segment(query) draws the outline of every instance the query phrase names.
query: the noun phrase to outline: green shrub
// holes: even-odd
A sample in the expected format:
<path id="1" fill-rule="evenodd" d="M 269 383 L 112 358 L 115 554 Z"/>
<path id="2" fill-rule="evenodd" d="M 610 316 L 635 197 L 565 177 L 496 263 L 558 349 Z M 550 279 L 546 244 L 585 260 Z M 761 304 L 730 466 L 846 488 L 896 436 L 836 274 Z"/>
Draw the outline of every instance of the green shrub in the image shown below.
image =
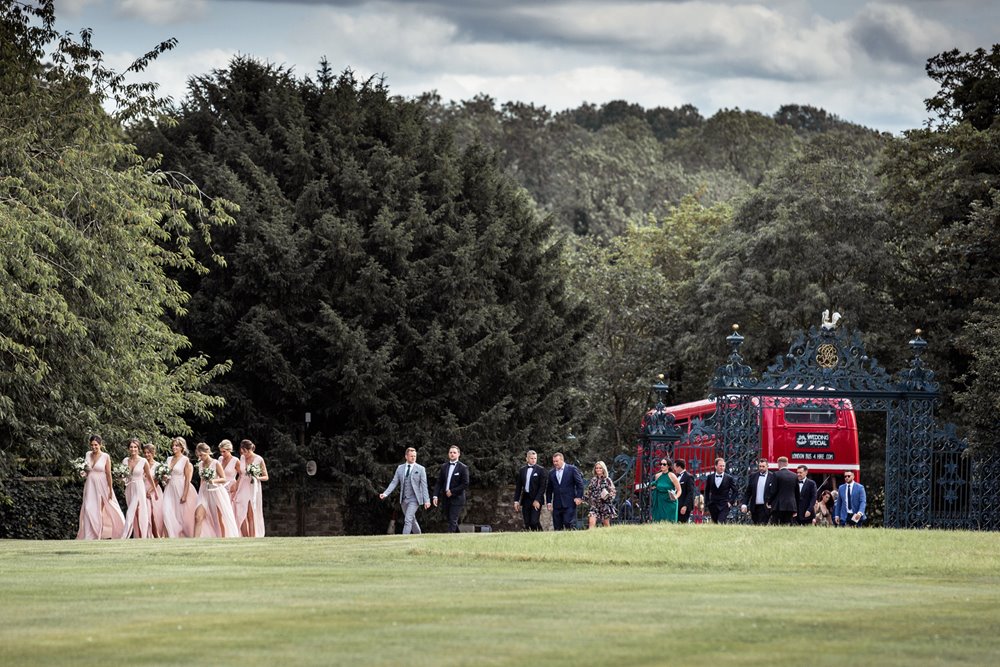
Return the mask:
<path id="1" fill-rule="evenodd" d="M 82 482 L 69 478 L 45 478 L 41 480 L 26 479 L 17 474 L 4 481 L 4 493 L 0 498 L 0 539 L 70 539 L 74 537 L 78 528 L 82 491 Z"/>

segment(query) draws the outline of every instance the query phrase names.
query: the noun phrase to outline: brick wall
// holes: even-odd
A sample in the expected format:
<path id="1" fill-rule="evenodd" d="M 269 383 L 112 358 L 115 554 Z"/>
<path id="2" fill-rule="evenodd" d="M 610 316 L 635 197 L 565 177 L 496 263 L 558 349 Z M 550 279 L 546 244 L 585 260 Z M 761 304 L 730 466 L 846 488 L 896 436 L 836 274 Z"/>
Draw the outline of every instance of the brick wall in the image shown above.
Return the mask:
<path id="1" fill-rule="evenodd" d="M 268 536 L 324 536 L 345 534 L 344 502 L 340 488 L 332 483 L 309 480 L 305 486 L 282 485 L 271 483 L 264 486 L 264 512 Z M 513 485 L 498 489 L 473 489 L 468 493 L 466 509 L 461 519 L 464 529 L 473 530 L 475 526 L 489 526 L 491 531 L 514 531 L 522 529 L 521 512 L 515 512 L 512 505 Z M 429 511 L 420 510 L 416 518 L 427 532 L 443 532 L 446 524 L 439 510 L 432 507 Z M 542 509 L 542 525 L 545 530 L 551 529 L 551 515 Z M 385 533 L 384 529 L 373 527 L 372 534 Z M 394 495 L 389 503 L 398 503 L 398 496 Z M 398 521 L 397 531 L 401 530 L 401 521 Z M 373 497 L 372 503 L 383 502 Z"/>

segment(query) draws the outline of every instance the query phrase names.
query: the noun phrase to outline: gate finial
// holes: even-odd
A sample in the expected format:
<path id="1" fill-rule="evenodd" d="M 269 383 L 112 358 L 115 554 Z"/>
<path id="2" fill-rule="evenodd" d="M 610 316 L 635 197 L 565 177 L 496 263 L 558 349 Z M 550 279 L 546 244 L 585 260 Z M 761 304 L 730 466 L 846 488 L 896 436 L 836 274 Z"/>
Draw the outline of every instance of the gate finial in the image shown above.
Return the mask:
<path id="1" fill-rule="evenodd" d="M 829 308 L 821 313 L 821 328 L 825 330 L 833 330 L 837 325 L 842 316 L 839 312 L 834 312 L 831 317 Z"/>

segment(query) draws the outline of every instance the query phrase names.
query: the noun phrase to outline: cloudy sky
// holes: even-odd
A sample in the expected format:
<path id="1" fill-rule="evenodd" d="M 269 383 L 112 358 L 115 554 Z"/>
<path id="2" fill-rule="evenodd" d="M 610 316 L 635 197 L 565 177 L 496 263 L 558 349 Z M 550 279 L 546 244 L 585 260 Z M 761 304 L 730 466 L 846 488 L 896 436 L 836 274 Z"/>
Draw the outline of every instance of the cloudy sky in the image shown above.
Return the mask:
<path id="1" fill-rule="evenodd" d="M 905 2 L 865 2 L 858 0 L 671 1 L 651 0 L 55 0 L 60 30 L 94 29 L 94 42 L 112 64 L 122 66 L 167 37 L 177 37 L 180 45 L 151 65 L 143 78 L 159 82 L 162 93 L 181 99 L 188 77 L 225 66 L 234 54 L 245 54 L 293 68 L 300 75 L 311 74 L 324 55 L 336 71 L 349 67 L 361 76 L 383 73 L 392 93 L 409 96 L 436 89 L 445 100 L 463 100 L 485 92 L 498 100 L 532 102 L 555 110 L 622 99 L 648 107 L 693 104 L 707 117 L 722 107 L 774 112 L 784 103 L 811 104 L 858 123 L 893 132 L 921 126 L 927 117 L 922 101 L 937 90 L 923 70 L 927 58 L 945 50 L 988 47 L 1000 38 L 1000 4 L 992 0 L 909 0 Z"/>

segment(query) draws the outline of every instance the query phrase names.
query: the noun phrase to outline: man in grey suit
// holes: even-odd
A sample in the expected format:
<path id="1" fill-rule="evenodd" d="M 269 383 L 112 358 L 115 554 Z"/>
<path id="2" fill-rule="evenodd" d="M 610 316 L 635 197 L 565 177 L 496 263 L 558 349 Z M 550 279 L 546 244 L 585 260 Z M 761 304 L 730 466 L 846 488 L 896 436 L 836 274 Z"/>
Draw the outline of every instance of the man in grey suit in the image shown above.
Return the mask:
<path id="1" fill-rule="evenodd" d="M 411 447 L 405 451 L 405 463 L 399 465 L 391 482 L 379 498 L 384 500 L 397 486 L 400 486 L 400 502 L 404 515 L 403 535 L 420 534 L 421 530 L 415 516 L 419 504 L 423 504 L 425 509 L 429 509 L 431 505 L 428 488 L 426 471 L 424 467 L 416 463 L 417 451 Z"/>

